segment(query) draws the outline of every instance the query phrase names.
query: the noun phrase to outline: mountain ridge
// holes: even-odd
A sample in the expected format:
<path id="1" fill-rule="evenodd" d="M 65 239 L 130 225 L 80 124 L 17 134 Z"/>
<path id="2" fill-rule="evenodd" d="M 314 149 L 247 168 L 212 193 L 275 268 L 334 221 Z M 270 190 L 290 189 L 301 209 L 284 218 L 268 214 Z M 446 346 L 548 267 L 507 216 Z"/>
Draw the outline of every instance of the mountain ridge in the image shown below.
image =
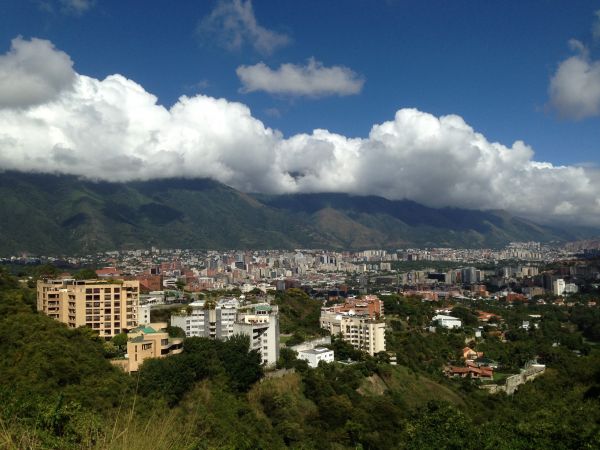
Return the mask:
<path id="1" fill-rule="evenodd" d="M 381 197 L 343 194 L 295 194 L 275 195 L 247 194 L 210 179 L 166 179 L 120 183 L 88 180 L 68 175 L 25 173 L 7 171 L 0 173 L 0 253 L 5 255 L 25 252 L 44 254 L 75 254 L 114 249 L 158 247 L 227 249 L 234 248 L 324 248 L 339 249 L 392 248 L 412 246 L 498 247 L 515 240 L 564 241 L 594 236 L 594 230 L 574 230 L 537 224 L 502 211 L 482 211 L 453 208 L 431 208 L 409 200 L 392 201 Z"/>

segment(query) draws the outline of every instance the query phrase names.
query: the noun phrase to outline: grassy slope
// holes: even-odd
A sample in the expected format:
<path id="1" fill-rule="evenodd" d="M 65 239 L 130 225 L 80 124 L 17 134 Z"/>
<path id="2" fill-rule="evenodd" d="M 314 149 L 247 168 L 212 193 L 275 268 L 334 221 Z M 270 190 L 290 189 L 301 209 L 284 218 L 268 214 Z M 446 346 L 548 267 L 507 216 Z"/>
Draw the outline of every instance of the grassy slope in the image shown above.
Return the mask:
<path id="1" fill-rule="evenodd" d="M 407 407 L 417 407 L 425 405 L 428 401 L 435 400 L 441 400 L 457 405 L 464 405 L 464 402 L 460 395 L 449 388 L 438 383 L 422 375 L 414 373 L 407 367 L 399 366 L 395 366 L 391 368 L 390 376 L 383 378 L 376 374 L 369 377 L 364 380 L 359 390 L 360 393 L 367 396 L 374 395 L 382 395 L 386 392 L 391 392 L 400 396 Z"/>

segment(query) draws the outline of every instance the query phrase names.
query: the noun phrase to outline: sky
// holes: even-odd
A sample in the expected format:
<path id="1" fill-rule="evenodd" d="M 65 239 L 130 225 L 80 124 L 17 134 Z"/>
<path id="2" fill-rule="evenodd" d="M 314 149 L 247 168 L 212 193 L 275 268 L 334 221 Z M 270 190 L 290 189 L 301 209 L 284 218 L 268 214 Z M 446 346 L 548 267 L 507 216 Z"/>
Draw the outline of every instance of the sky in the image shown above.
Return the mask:
<path id="1" fill-rule="evenodd" d="M 482 2 L 474 0 L 434 1 L 373 0 L 319 1 L 204 0 L 148 0 L 143 2 L 111 0 L 3 0 L 0 4 L 0 169 L 63 173 L 114 181 L 178 176 L 210 177 L 243 191 L 272 193 L 337 192 L 414 200 L 430 206 L 506 210 L 544 222 L 566 222 L 600 226 L 600 1 L 579 0 Z"/>

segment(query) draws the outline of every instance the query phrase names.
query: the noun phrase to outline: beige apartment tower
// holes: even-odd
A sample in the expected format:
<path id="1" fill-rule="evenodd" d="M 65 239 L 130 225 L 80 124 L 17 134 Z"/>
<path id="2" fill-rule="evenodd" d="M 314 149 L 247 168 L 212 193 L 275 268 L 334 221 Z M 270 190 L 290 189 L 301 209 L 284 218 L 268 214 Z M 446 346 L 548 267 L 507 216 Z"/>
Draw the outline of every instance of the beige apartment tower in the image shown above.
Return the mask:
<path id="1" fill-rule="evenodd" d="M 73 328 L 87 326 L 98 333 L 101 338 L 109 339 L 122 332 L 134 328 L 138 325 L 137 316 L 137 310 L 139 302 L 139 281 L 121 281 L 81 280 L 68 279 L 64 280 L 38 280 L 37 287 L 37 310 Z"/>
<path id="2" fill-rule="evenodd" d="M 321 311 L 320 322 L 321 328 L 328 330 L 333 335 L 341 335 L 342 339 L 351 344 L 355 349 L 364 351 L 372 356 L 379 352 L 386 351 L 385 333 L 386 325 L 383 320 L 371 318 L 367 315 L 353 315 L 346 313 L 338 313 L 324 309 Z"/>

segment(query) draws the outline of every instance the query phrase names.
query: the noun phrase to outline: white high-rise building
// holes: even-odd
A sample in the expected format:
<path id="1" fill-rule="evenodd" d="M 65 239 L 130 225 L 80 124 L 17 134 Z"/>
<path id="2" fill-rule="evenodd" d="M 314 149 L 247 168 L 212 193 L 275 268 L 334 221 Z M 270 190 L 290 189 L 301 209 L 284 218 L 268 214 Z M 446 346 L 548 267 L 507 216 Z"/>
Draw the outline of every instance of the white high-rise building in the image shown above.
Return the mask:
<path id="1" fill-rule="evenodd" d="M 138 325 L 146 325 L 151 323 L 151 306 L 150 304 L 147 304 L 143 305 L 139 305 L 137 309 Z"/>
<path id="2" fill-rule="evenodd" d="M 233 325 L 236 319 L 237 310 L 239 306 L 239 301 L 234 298 L 225 298 L 217 301 L 206 300 L 195 301 L 188 306 L 189 310 L 183 312 L 178 314 L 173 314 L 171 318 L 171 325 L 178 327 L 184 330 L 187 337 L 205 337 L 224 340 L 227 339 L 233 335 Z"/>
<path id="3" fill-rule="evenodd" d="M 564 280 L 565 279 L 557 279 L 553 281 L 553 294 L 556 295 L 562 295 L 565 291 L 566 284 Z"/>
<path id="4" fill-rule="evenodd" d="M 251 305 L 244 311 L 240 310 L 233 326 L 233 334 L 249 336 L 250 342 L 250 350 L 257 350 L 261 356 L 262 363 L 267 366 L 271 366 L 275 365 L 279 357 L 279 328 L 278 311 L 277 306 L 273 306 L 266 304 Z"/>

